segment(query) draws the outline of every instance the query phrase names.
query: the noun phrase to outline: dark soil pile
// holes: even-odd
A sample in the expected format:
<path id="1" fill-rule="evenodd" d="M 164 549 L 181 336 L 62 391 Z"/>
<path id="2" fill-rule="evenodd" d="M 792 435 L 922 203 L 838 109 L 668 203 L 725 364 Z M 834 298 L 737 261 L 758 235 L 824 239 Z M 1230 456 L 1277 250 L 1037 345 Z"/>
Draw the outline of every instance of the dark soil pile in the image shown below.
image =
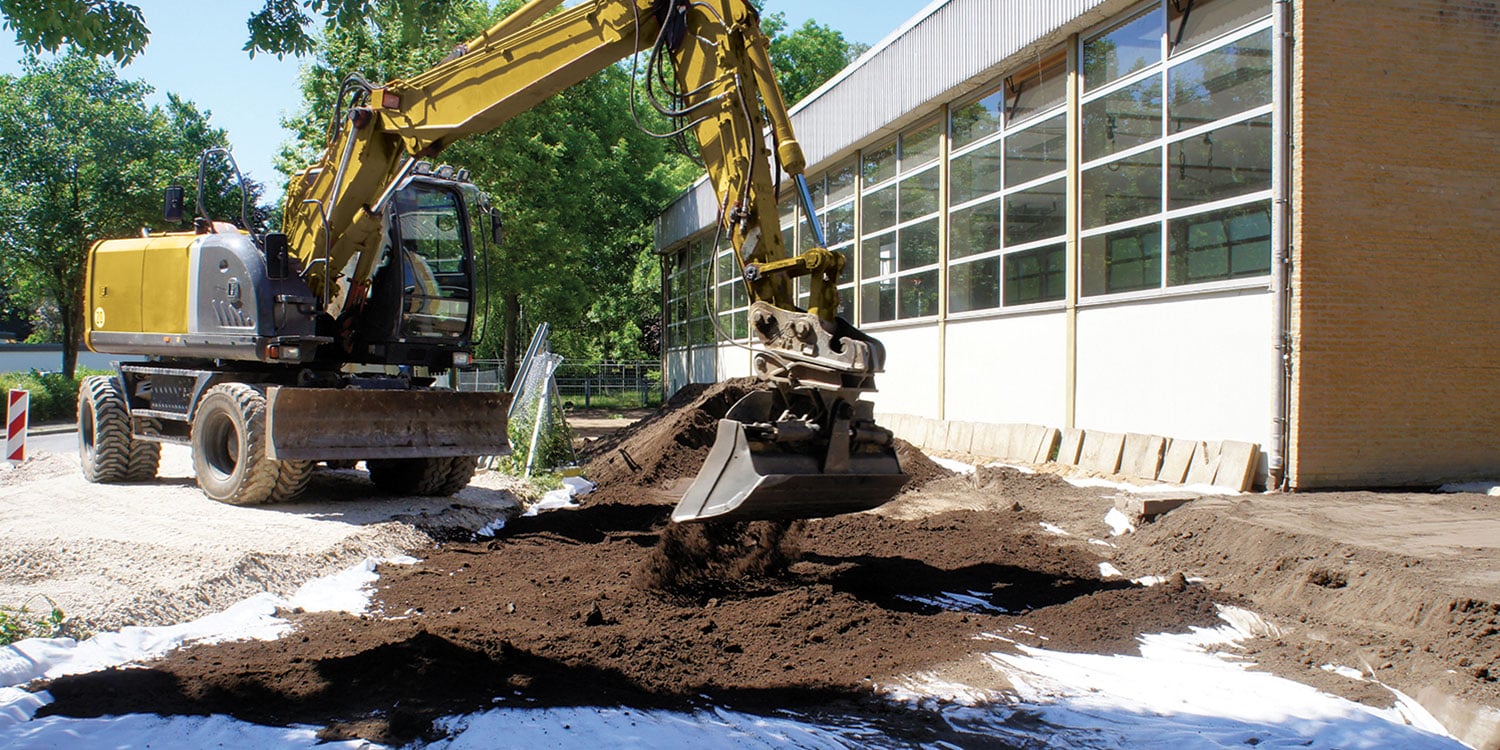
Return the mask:
<path id="1" fill-rule="evenodd" d="M 669 524 L 660 531 L 658 543 L 641 567 L 639 578 L 642 586 L 650 589 L 686 595 L 711 593 L 738 589 L 744 584 L 783 574 L 800 555 L 800 541 L 805 522 L 766 521 L 746 522 L 719 522 Z"/>
<path id="2" fill-rule="evenodd" d="M 1212 609 L 1201 587 L 1144 588 L 1100 577 L 1096 550 L 1043 533 L 1037 514 L 1001 497 L 1034 480 L 984 470 L 976 477 L 954 477 L 903 442 L 897 448 L 915 484 L 973 495 L 986 507 L 897 517 L 870 512 L 796 523 L 666 525 L 670 506 L 648 488 L 693 475 L 712 441 L 716 420 L 754 384 L 738 380 L 679 394 L 667 408 L 596 447 L 587 469 L 602 488 L 581 509 L 513 519 L 493 542 L 445 544 L 416 565 L 383 568 L 373 616 L 291 615 L 298 632 L 280 641 L 199 646 L 179 651 L 144 669 L 117 669 L 55 680 L 45 686 L 55 699 L 43 712 L 79 716 L 140 712 L 231 715 L 259 723 L 315 723 L 330 727 L 324 735 L 400 743 L 430 735 L 432 718 L 497 706 L 597 705 L 678 708 L 708 704 L 752 711 L 832 712 L 878 725 L 888 734 L 918 743 L 962 745 L 937 713 L 888 704 L 870 688 L 895 678 L 973 657 L 981 632 L 1024 640 L 1030 631 L 1055 638 L 1045 645 L 1104 651 L 1131 648 L 1137 634 L 1212 622 Z M 925 493 L 908 491 L 897 502 L 920 506 Z"/>
<path id="3" fill-rule="evenodd" d="M 628 501 L 635 500 L 653 501 L 648 494 L 639 492 L 639 488 L 656 487 L 664 489 L 675 480 L 695 476 L 717 435 L 717 424 L 734 404 L 747 394 L 764 386 L 756 380 L 743 378 L 712 384 L 694 384 L 681 389 L 656 413 L 589 445 L 584 456 L 584 475 L 601 487 L 596 500 Z"/>
<path id="4" fill-rule="evenodd" d="M 903 487 L 904 492 L 915 491 L 934 481 L 953 476 L 953 472 L 934 462 L 916 447 L 903 439 L 896 438 L 895 443 L 896 454 L 902 470 L 910 478 Z"/>
<path id="5" fill-rule="evenodd" d="M 712 384 L 692 384 L 681 389 L 657 412 L 613 434 L 591 442 L 583 456 L 585 476 L 601 487 L 592 501 L 661 503 L 674 483 L 694 478 L 715 441 L 719 422 L 733 405 L 747 394 L 768 386 L 763 382 L 748 377 Z M 895 445 L 898 459 L 904 472 L 912 477 L 903 490 L 909 492 L 935 480 L 952 476 L 951 472 L 937 464 L 910 443 L 897 438 Z"/>
<path id="6" fill-rule="evenodd" d="M 703 699 L 747 710 L 831 708 L 845 713 L 900 717 L 892 731 L 923 741 L 942 738 L 935 716 L 887 706 L 869 691 L 871 684 L 967 656 L 980 632 L 1006 633 L 1056 608 L 1106 592 L 1116 604 L 1099 617 L 1092 605 L 1075 606 L 1065 618 L 1080 642 L 1125 643 L 1134 638 L 1138 622 L 1172 626 L 1129 613 L 1135 606 L 1159 611 L 1165 593 L 1099 579 L 1095 557 L 1051 545 L 1031 514 L 960 511 L 911 522 L 864 514 L 807 522 L 800 559 L 781 574 L 744 578 L 737 587 L 668 594 L 642 584 L 665 508 L 607 503 L 514 520 L 493 543 L 447 545 L 416 566 L 382 568 L 376 617 L 295 615 L 298 633 L 275 643 L 252 642 L 202 646 L 179 651 L 146 669 L 119 669 L 56 680 L 47 686 L 56 700 L 45 711 L 79 717 L 130 712 L 225 713 L 256 722 L 337 724 L 329 734 L 400 743 L 426 734 L 433 717 L 501 705 L 594 705 L 687 706 Z M 988 602 L 984 611 L 952 611 L 932 602 L 946 592 L 961 592 Z M 1176 593 L 1188 603 L 1172 611 L 1202 609 L 1201 590 Z"/>

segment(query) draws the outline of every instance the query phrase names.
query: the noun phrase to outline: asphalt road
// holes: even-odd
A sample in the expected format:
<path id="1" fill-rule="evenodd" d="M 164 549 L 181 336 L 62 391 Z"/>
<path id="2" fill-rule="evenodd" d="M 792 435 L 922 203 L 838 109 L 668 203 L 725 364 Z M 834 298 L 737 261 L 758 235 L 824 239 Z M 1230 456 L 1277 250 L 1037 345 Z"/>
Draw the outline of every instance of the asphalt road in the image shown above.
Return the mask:
<path id="1" fill-rule="evenodd" d="M 70 454 L 76 452 L 78 448 L 78 439 L 76 430 L 65 431 L 38 435 L 32 434 L 27 437 L 27 453 L 45 452 L 63 454 Z"/>

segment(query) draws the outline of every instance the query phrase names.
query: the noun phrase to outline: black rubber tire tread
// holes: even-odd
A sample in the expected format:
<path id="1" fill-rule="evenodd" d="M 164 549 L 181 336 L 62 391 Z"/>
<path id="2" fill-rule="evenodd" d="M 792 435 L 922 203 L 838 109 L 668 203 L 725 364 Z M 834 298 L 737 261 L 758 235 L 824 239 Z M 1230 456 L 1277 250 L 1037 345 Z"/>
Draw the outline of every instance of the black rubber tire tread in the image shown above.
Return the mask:
<path id="1" fill-rule="evenodd" d="M 118 382 L 111 376 L 89 376 L 81 383 L 78 413 L 80 449 L 80 461 L 85 479 L 95 483 L 115 483 L 127 480 L 131 462 L 132 445 L 128 407 Z M 93 450 L 89 451 L 84 444 L 86 434 L 93 436 Z"/>
<path id="2" fill-rule="evenodd" d="M 467 486 L 476 467 L 476 458 L 466 456 L 395 459 L 366 459 L 366 466 L 371 480 L 378 488 L 387 493 L 406 496 L 450 496 Z"/>
<path id="3" fill-rule="evenodd" d="M 309 483 L 316 467 L 316 462 L 309 460 L 286 460 L 273 462 L 278 464 L 278 473 L 274 487 L 268 499 L 271 503 L 287 502 L 295 499 L 305 490 Z"/>
<path id="4" fill-rule="evenodd" d="M 436 496 L 452 496 L 467 487 L 471 480 L 477 467 L 478 457 L 472 456 L 460 456 L 447 459 L 448 463 L 447 469 L 437 476 L 429 494 Z"/>
<path id="5" fill-rule="evenodd" d="M 160 460 L 160 443 L 132 438 L 129 454 L 128 468 L 126 472 L 125 481 L 134 482 L 146 482 L 156 478 Z M 151 420 L 154 426 L 155 420 Z"/>
<path id="6" fill-rule="evenodd" d="M 211 499 L 235 505 L 259 505 L 269 500 L 280 476 L 280 463 L 267 458 L 265 454 L 265 397 L 262 389 L 243 383 L 222 383 L 208 390 L 201 399 L 193 420 L 192 445 L 194 464 L 200 487 Z M 240 439 L 244 453 L 239 464 L 220 486 L 212 490 L 204 482 L 205 474 L 213 470 L 208 465 L 200 427 L 207 410 L 218 410 L 226 397 L 229 401 L 227 408 L 237 410 L 243 430 Z"/>

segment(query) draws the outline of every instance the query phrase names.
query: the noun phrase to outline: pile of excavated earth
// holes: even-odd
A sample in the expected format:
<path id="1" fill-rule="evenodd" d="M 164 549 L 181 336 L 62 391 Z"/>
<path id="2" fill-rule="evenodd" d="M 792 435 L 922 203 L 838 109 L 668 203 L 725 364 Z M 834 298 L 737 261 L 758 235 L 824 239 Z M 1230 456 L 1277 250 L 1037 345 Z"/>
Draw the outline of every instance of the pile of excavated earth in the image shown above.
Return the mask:
<path id="1" fill-rule="evenodd" d="M 1434 589 L 1391 592 L 1386 582 L 1408 587 L 1435 570 L 1413 571 L 1410 557 L 1339 545 L 1289 530 L 1256 534 L 1222 521 L 1273 496 L 1210 499 L 1205 510 L 1175 511 L 1125 537 L 1111 537 L 1104 520 L 1112 492 L 1076 487 L 1057 476 L 996 467 L 955 475 L 903 443 L 899 454 L 911 480 L 900 497 L 878 511 L 796 523 L 668 525 L 668 512 L 710 448 L 718 418 L 754 384 L 734 381 L 680 392 L 657 413 L 588 447 L 585 474 L 600 485 L 578 508 L 510 519 L 494 539 L 446 541 L 415 552 L 420 564 L 383 567 L 369 615 L 290 613 L 298 631 L 284 639 L 193 646 L 145 666 L 61 678 L 44 685 L 56 701 L 42 711 L 78 717 L 137 712 L 231 715 L 263 724 L 310 723 L 328 727 L 323 736 L 402 742 L 432 736 L 434 718 L 499 706 L 722 707 L 862 718 L 892 737 L 921 742 L 953 741 L 952 731 L 935 711 L 886 701 L 874 687 L 923 671 L 981 687 L 997 678 L 975 655 L 1009 646 L 975 636 L 1000 633 L 1016 642 L 1067 651 L 1132 653 L 1139 635 L 1215 625 L 1221 603 L 1245 606 L 1283 624 L 1283 636 L 1250 644 L 1257 663 L 1360 701 L 1390 705 L 1389 691 L 1318 668 L 1330 663 L 1360 667 L 1390 683 L 1441 681 L 1456 700 L 1500 706 L 1496 607 L 1487 598 L 1450 602 Z M 1148 574 L 1163 577 L 1154 587 L 1129 581 Z"/>

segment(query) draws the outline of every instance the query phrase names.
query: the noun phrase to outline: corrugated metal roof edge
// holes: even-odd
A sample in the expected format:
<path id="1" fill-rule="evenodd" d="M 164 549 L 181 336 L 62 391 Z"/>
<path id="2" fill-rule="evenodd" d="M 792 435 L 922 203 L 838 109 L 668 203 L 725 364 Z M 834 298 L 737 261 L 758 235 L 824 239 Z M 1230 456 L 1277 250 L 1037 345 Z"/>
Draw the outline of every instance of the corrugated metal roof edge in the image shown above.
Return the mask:
<path id="1" fill-rule="evenodd" d="M 854 61 L 807 95 L 794 106 L 789 109 L 789 113 L 794 115 L 811 105 L 825 93 L 838 85 L 881 54 L 894 43 L 932 16 L 939 9 L 953 0 L 934 0 L 929 5 L 907 20 L 904 24 L 881 40 Z"/>
<path id="2" fill-rule="evenodd" d="M 910 18 L 899 27 L 878 42 L 854 61 L 807 95 L 794 106 L 789 109 L 789 114 L 794 115 L 809 106 L 827 91 L 835 87 L 895 42 L 952 0 L 934 0 L 929 5 Z M 679 194 L 668 205 L 674 204 L 695 191 L 708 178 L 706 174 L 701 176 Z"/>

